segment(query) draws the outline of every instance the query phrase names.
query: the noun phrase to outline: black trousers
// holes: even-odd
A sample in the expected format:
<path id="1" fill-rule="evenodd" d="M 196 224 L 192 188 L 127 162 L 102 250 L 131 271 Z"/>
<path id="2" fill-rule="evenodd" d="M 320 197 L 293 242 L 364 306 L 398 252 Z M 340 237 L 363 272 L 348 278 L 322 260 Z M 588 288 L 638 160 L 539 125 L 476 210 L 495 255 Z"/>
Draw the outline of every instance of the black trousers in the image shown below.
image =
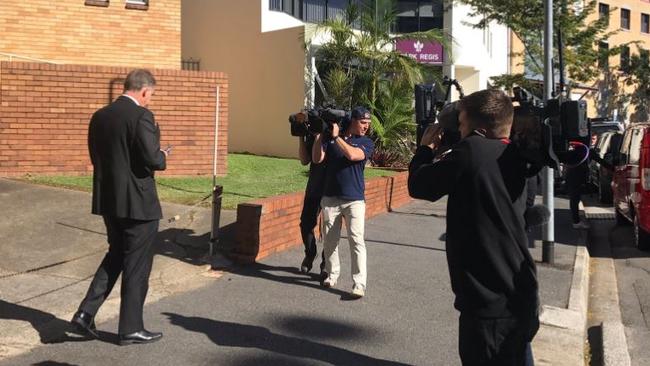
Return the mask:
<path id="1" fill-rule="evenodd" d="M 320 211 L 320 206 L 321 196 L 310 196 L 306 195 L 304 199 L 300 220 L 300 226 L 301 234 L 305 250 L 305 257 L 313 262 L 317 254 L 316 238 L 314 232 Z M 322 253 L 321 270 L 324 270 L 324 253 Z"/>
<path id="2" fill-rule="evenodd" d="M 572 218 L 572 222 L 575 224 L 580 222 L 579 208 L 579 204 L 581 200 L 582 186 L 578 185 L 568 187 L 568 192 L 570 203 L 570 210 Z"/>
<path id="3" fill-rule="evenodd" d="M 533 366 L 534 362 L 530 345 L 524 327 L 516 318 L 482 318 L 461 313 L 459 323 L 459 353 L 463 366 Z"/>
<path id="4" fill-rule="evenodd" d="M 101 263 L 91 283 L 85 298 L 78 309 L 94 316 L 110 293 L 119 275 L 122 274 L 120 315 L 118 334 L 127 334 L 144 330 L 143 315 L 143 307 L 148 288 L 149 276 L 151 271 L 154 253 L 153 248 L 153 243 L 158 230 L 159 220 L 143 221 L 108 216 L 104 216 L 104 221 L 106 226 L 109 246 L 108 252 Z"/>

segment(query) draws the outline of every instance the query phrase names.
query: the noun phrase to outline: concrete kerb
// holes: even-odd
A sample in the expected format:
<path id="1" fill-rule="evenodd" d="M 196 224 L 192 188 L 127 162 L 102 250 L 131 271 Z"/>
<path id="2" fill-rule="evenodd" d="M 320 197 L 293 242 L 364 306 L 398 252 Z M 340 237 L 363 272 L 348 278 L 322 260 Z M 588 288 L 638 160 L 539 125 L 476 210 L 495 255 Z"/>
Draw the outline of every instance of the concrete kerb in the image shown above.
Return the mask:
<path id="1" fill-rule="evenodd" d="M 601 282 L 605 279 L 608 289 L 609 296 L 606 299 L 602 298 L 601 301 L 606 301 L 612 306 L 607 312 L 607 318 L 600 324 L 601 330 L 601 338 L 602 362 L 603 366 L 630 366 L 631 362 L 621 313 L 619 309 L 619 304 L 618 287 L 616 279 L 616 271 L 613 258 L 599 258 L 599 265 Z M 586 211 L 586 217 L 591 220 L 598 219 L 606 219 L 611 220 L 615 219 L 615 214 L 611 208 L 589 207 Z"/>
<path id="2" fill-rule="evenodd" d="M 586 234 L 576 249 L 568 304 L 567 308 L 545 305 L 541 306 L 540 321 L 540 328 L 537 335 L 533 341 L 533 347 L 536 365 L 571 366 L 584 364 L 585 356 L 585 345 L 587 326 L 587 319 L 589 288 L 589 276 L 590 258 L 586 246 Z"/>
<path id="3" fill-rule="evenodd" d="M 631 359 L 628 350 L 623 324 L 619 321 L 606 321 L 601 324 L 602 334 L 603 366 L 631 366 Z"/>
<path id="4" fill-rule="evenodd" d="M 543 305 L 540 317 L 540 322 L 545 325 L 582 332 L 584 336 L 586 329 L 586 325 L 588 305 L 589 285 L 589 254 L 585 246 L 581 246 L 577 248 L 569 297 L 568 308 L 561 308 L 553 306 Z"/>

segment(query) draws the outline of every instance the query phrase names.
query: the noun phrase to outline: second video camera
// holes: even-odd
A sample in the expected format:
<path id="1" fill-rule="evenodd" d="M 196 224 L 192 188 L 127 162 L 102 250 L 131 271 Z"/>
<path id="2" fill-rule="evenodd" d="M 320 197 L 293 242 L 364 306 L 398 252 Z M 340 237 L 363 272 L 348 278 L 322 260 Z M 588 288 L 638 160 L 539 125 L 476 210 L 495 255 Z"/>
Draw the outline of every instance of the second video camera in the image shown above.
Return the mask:
<path id="1" fill-rule="evenodd" d="M 291 136 L 305 136 L 309 134 L 313 135 L 321 133 L 327 136 L 331 136 L 333 124 L 338 124 L 340 128 L 347 117 L 348 113 L 344 110 L 331 108 L 322 108 L 318 109 L 312 109 L 290 115 L 289 117 Z"/>

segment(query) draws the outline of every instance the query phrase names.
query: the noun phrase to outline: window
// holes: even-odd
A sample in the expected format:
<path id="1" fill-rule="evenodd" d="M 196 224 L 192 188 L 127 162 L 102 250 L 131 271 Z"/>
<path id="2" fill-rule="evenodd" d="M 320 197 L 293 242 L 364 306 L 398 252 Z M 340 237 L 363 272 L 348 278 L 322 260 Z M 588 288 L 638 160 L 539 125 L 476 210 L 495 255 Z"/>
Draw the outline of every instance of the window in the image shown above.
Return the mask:
<path id="1" fill-rule="evenodd" d="M 93 6 L 108 7 L 109 5 L 109 0 L 85 0 L 85 5 L 89 6 Z"/>
<path id="2" fill-rule="evenodd" d="M 599 12 L 599 19 L 606 19 L 606 24 L 609 25 L 609 4 L 599 3 L 599 8 L 598 6 Z"/>
<path id="3" fill-rule="evenodd" d="M 639 57 L 643 65 L 646 65 L 650 63 L 650 51 L 644 49 L 640 49 L 639 52 Z"/>
<path id="4" fill-rule="evenodd" d="M 608 56 L 609 46 L 607 42 L 605 42 L 601 41 L 600 43 L 599 41 L 599 52 L 598 67 L 602 69 L 606 69 L 609 67 L 608 60 Z"/>
<path id="5" fill-rule="evenodd" d="M 434 29 L 441 29 L 443 25 L 443 18 L 444 14 L 443 5 L 443 0 L 398 0 L 396 3 L 396 27 L 395 31 L 398 33 L 405 33 L 423 31 Z"/>
<path id="6" fill-rule="evenodd" d="M 128 9 L 147 10 L 149 5 L 149 0 L 126 0 L 126 8 Z"/>
<path id="7" fill-rule="evenodd" d="M 630 28 L 630 10 L 628 9 L 623 9 L 622 7 L 621 12 L 621 20 L 620 27 L 623 29 L 629 30 Z"/>
<path id="8" fill-rule="evenodd" d="M 625 46 L 621 48 L 620 61 L 620 70 L 624 72 L 625 72 L 629 71 L 630 65 L 630 51 L 629 47 Z"/>
<path id="9" fill-rule="evenodd" d="M 199 71 L 200 69 L 200 59 L 195 59 L 191 57 L 188 59 L 182 59 L 182 70 L 188 70 Z"/>
<path id="10" fill-rule="evenodd" d="M 644 33 L 650 33 L 650 15 L 642 13 L 641 16 L 641 32 Z"/>
<path id="11" fill-rule="evenodd" d="M 327 18 L 333 20 L 338 18 L 341 19 L 345 17 L 345 12 L 349 4 L 349 0 L 327 0 L 326 4 L 327 8 L 326 7 L 327 13 Z"/>
<path id="12" fill-rule="evenodd" d="M 629 155 L 628 164 L 638 164 L 639 162 L 641 149 L 641 145 L 643 138 L 643 129 L 635 129 L 632 136 L 631 141 Z"/>

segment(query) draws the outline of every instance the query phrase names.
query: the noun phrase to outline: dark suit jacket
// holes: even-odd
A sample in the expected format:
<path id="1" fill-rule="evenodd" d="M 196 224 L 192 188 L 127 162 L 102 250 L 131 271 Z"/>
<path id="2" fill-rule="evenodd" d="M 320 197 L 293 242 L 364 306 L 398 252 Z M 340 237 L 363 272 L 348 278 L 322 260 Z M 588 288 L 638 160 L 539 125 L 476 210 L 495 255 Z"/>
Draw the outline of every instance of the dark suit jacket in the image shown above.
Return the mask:
<path id="1" fill-rule="evenodd" d="M 94 214 L 141 220 L 153 220 L 162 218 L 162 211 L 158 198 L 153 171 L 166 169 L 166 161 L 164 153 L 160 151 L 160 131 L 154 120 L 153 114 L 147 109 L 138 105 L 128 97 L 120 96 L 111 104 L 95 112 L 90 121 L 88 143 L 91 160 L 94 167 L 93 182 L 92 213 Z"/>

